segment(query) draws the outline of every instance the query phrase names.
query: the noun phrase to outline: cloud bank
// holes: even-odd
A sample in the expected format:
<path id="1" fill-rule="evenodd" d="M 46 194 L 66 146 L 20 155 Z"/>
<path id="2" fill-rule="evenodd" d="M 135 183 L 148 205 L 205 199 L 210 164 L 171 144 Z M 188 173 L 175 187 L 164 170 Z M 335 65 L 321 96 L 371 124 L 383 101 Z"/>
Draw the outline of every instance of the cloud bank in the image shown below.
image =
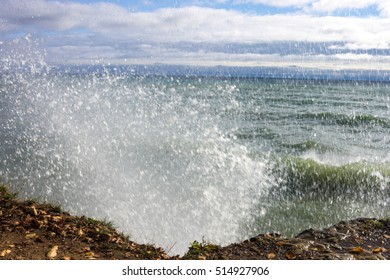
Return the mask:
<path id="1" fill-rule="evenodd" d="M 347 0 L 343 1 L 329 0 L 251 0 L 217 1 L 221 3 L 231 2 L 230 9 L 203 6 L 183 5 L 177 8 L 168 7 L 150 11 L 133 12 L 121 6 L 107 2 L 100 2 L 85 4 L 69 1 L 23 0 L 16 1 L 3 0 L 0 12 L 0 40 L 5 41 L 25 33 L 31 33 L 41 38 L 53 62 L 62 63 L 86 63 L 90 61 L 97 61 L 131 63 L 202 63 L 261 64 L 260 62 L 285 61 L 290 64 L 292 60 L 308 63 L 332 61 L 365 62 L 372 61 L 375 65 L 388 63 L 386 50 L 390 50 L 390 0 Z M 249 13 L 234 9 L 235 5 L 249 3 L 254 6 L 259 4 L 276 7 L 300 7 L 300 12 L 263 15 L 253 12 Z M 374 6 L 378 12 L 378 16 L 332 16 L 331 12 L 342 9 L 361 9 Z M 286 52 L 279 46 L 285 46 L 286 42 L 300 45 L 292 52 Z M 269 52 L 278 48 L 278 52 Z M 326 12 L 319 15 L 315 12 Z"/>

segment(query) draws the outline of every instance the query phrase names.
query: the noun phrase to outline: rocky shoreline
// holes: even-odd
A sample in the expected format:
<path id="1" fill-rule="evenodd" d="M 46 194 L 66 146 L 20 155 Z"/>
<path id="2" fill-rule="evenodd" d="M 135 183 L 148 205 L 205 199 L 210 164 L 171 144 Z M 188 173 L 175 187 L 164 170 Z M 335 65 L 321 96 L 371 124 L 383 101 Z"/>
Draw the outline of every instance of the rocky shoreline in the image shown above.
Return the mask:
<path id="1" fill-rule="evenodd" d="M 166 260 L 188 259 L 215 260 L 219 259 L 234 260 L 272 259 L 276 260 L 285 259 L 289 260 L 300 259 L 329 259 L 333 260 L 346 259 L 383 260 L 390 259 L 390 219 L 382 219 L 366 218 L 344 221 L 325 229 L 319 230 L 309 229 L 304 231 L 293 238 L 287 238 L 277 234 L 262 234 L 239 243 L 223 247 L 205 242 L 194 241 L 184 256 L 171 256 L 162 249 L 152 245 L 132 242 L 129 237 L 117 232 L 109 222 L 99 221 L 89 218 L 72 216 L 53 205 L 39 203 L 33 200 L 20 200 L 4 186 L 0 186 L 0 260 L 17 260 L 26 259 L 35 260 L 50 259 L 69 260 L 96 259 L 113 260 L 117 259 Z"/>

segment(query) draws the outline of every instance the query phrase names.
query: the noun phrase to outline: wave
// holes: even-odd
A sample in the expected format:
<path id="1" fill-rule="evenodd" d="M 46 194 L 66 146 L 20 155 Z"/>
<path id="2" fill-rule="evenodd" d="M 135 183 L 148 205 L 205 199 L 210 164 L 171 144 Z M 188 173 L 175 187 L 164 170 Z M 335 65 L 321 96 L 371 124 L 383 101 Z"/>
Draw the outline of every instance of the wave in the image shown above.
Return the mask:
<path id="1" fill-rule="evenodd" d="M 246 129 L 242 129 L 239 131 L 234 133 L 234 136 L 238 138 L 238 139 L 247 140 L 262 138 L 263 139 L 273 140 L 281 136 L 270 128 L 264 127 L 256 127 L 258 128 Z"/>
<path id="2" fill-rule="evenodd" d="M 284 147 L 298 152 L 314 151 L 319 153 L 323 153 L 339 151 L 335 147 L 321 143 L 317 141 L 313 140 L 308 140 L 303 142 L 294 144 L 282 144 L 280 145 Z"/>
<path id="3" fill-rule="evenodd" d="M 341 165 L 333 165 L 318 162 L 312 159 L 305 159 L 298 157 L 286 157 L 277 161 L 270 170 L 274 177 L 278 178 L 278 184 L 274 191 L 287 193 L 289 195 L 311 198 L 347 197 L 350 199 L 377 200 L 380 196 L 382 198 L 389 197 L 390 193 L 390 165 L 385 163 L 379 164 L 364 162 L 358 162 Z"/>
<path id="4" fill-rule="evenodd" d="M 354 115 L 339 114 L 335 113 L 327 112 L 322 112 L 320 113 L 305 113 L 298 116 L 299 119 L 311 119 L 318 120 L 325 124 L 329 124 L 333 125 L 335 124 L 345 126 L 351 126 L 370 125 L 379 126 L 385 128 L 390 128 L 390 120 L 388 119 L 366 114 Z"/>
<path id="5" fill-rule="evenodd" d="M 297 157 L 284 157 L 271 160 L 269 164 L 269 172 L 274 178 L 266 196 L 262 197 L 257 206 L 255 222 L 248 227 L 248 232 L 255 234 L 259 232 L 280 232 L 284 235 L 292 237 L 301 231 L 309 227 L 322 228 L 341 220 L 347 220 L 358 217 L 388 217 L 390 210 L 390 164 L 379 164 L 364 162 L 358 162 L 340 165 L 325 164 L 314 160 Z"/>

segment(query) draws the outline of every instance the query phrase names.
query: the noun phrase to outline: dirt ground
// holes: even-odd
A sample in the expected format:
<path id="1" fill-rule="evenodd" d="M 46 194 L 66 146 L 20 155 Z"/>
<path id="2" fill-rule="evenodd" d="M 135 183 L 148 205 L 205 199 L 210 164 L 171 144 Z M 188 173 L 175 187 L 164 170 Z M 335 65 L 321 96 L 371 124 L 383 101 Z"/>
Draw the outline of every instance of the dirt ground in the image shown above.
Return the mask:
<path id="1" fill-rule="evenodd" d="M 352 259 L 370 259 L 379 260 L 390 259 L 390 219 L 358 219 L 339 223 L 326 229 L 318 230 L 309 229 L 293 238 L 286 238 L 277 234 L 262 234 L 239 243 L 223 247 L 205 242 L 194 241 L 186 254 L 182 257 L 169 255 L 162 249 L 152 245 L 134 243 L 126 236 L 116 231 L 109 222 L 95 220 L 90 218 L 73 216 L 52 205 L 38 203 L 32 200 L 20 200 L 4 186 L 0 186 L 0 259 L 16 260 L 27 259 L 34 260 L 53 259 L 66 260 L 99 259 L 111 260 L 120 259 L 164 260 L 169 259 L 247 259 Z"/>

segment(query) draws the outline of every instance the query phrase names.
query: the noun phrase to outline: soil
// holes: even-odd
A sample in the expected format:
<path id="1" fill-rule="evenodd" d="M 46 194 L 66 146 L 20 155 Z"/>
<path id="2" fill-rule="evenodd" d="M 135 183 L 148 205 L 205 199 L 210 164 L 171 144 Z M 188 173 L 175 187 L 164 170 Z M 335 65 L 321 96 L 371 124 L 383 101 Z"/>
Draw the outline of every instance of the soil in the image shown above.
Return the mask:
<path id="1" fill-rule="evenodd" d="M 150 244 L 138 244 L 131 241 L 129 237 L 117 232 L 109 222 L 96 220 L 86 217 L 73 216 L 50 204 L 39 203 L 33 200 L 20 200 L 4 186 L 0 186 L 0 259 L 15 260 L 28 259 L 32 260 L 55 259 L 66 260 L 99 259 L 109 260 L 122 259 L 160 260 L 175 259 L 227 259 L 231 260 L 268 259 L 370 259 L 379 260 L 390 259 L 390 219 L 381 219 L 365 218 L 341 222 L 326 229 L 319 230 L 309 229 L 301 233 L 294 238 L 287 238 L 275 233 L 271 234 L 262 234 L 239 243 L 223 247 L 205 242 L 194 241 L 185 255 L 181 257 L 169 255 L 162 249 Z"/>

